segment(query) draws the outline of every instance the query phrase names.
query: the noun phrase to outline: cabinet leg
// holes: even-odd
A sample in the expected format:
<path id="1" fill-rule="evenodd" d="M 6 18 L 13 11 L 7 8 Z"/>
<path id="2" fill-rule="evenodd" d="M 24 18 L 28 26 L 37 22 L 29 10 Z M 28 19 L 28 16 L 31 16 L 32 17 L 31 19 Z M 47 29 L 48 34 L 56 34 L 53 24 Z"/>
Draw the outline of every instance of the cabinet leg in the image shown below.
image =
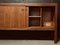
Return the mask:
<path id="1" fill-rule="evenodd" d="M 54 33 L 54 43 L 57 43 L 58 41 L 57 30 L 55 30 Z"/>

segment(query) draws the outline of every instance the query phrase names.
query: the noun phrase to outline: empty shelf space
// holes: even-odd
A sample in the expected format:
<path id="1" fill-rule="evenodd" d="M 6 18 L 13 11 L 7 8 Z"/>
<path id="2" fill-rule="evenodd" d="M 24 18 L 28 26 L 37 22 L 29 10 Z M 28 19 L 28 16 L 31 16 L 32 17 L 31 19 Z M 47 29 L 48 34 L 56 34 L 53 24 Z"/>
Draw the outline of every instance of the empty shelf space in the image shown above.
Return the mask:
<path id="1" fill-rule="evenodd" d="M 40 16 L 41 10 L 40 12 L 41 8 L 39 7 L 29 7 L 29 16 Z"/>
<path id="2" fill-rule="evenodd" d="M 32 26 L 40 26 L 40 18 L 29 18 L 29 27 Z"/>

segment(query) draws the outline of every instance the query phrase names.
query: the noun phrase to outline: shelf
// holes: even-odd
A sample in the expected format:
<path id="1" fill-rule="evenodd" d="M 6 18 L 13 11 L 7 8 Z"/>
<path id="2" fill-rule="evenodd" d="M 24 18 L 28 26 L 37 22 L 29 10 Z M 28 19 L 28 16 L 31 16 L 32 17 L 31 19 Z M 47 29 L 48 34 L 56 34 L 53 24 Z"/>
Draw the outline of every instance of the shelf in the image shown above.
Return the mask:
<path id="1" fill-rule="evenodd" d="M 41 18 L 43 16 L 28 16 L 31 17 L 40 17 Z"/>
<path id="2" fill-rule="evenodd" d="M 48 27 L 43 27 L 35 26 L 33 27 L 32 25 L 31 27 L 23 28 L 0 28 L 0 30 L 25 30 L 30 31 L 28 30 L 33 31 L 33 30 L 36 31 L 34 30 L 38 31 L 42 31 L 40 30 L 47 31 L 54 31 L 55 29 L 55 27 L 54 26 Z"/>
<path id="3" fill-rule="evenodd" d="M 30 29 L 28 30 L 54 30 L 56 28 L 54 26 L 48 27 L 42 27 L 36 26 L 32 26 L 28 28 Z"/>
<path id="4" fill-rule="evenodd" d="M 22 28 L 0 28 L 0 30 L 25 30 L 30 31 L 28 30 L 33 31 L 33 30 L 36 31 L 34 30 L 38 31 L 42 31 L 40 30 L 47 31 L 54 31 L 55 29 L 55 27 L 54 26 L 48 27 L 44 27 L 34 26 L 30 26 L 32 27 Z"/>

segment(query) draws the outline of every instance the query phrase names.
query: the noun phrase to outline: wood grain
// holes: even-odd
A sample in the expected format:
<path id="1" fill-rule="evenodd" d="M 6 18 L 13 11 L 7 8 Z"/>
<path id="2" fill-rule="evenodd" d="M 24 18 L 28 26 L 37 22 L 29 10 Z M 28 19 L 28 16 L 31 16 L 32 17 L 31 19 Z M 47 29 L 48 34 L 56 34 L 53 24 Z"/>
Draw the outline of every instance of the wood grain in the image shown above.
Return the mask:
<path id="1" fill-rule="evenodd" d="M 0 3 L 0 5 L 4 6 L 8 5 L 6 6 L 56 6 L 58 4 L 56 3 Z"/>
<path id="2" fill-rule="evenodd" d="M 24 28 L 26 26 L 25 21 L 26 17 L 25 19 L 25 7 L 23 6 L 24 7 L 20 6 L 0 6 L 0 28 Z"/>

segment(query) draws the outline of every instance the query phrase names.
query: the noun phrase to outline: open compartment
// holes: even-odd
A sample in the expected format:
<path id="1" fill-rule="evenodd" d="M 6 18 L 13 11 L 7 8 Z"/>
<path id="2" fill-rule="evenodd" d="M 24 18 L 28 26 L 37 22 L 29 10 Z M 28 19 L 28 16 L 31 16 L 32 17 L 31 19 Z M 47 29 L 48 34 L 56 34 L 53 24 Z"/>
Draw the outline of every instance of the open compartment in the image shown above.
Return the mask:
<path id="1" fill-rule="evenodd" d="M 36 7 L 34 6 L 35 7 L 32 6 L 30 7 L 29 8 L 29 27 L 33 26 L 34 28 L 34 26 L 37 27 L 35 26 L 42 27 L 51 27 L 55 26 L 55 20 L 54 22 L 55 18 L 55 7 L 53 6 L 48 6 L 50 7 L 46 6 L 37 7 L 39 6 Z"/>
<path id="2" fill-rule="evenodd" d="M 29 7 L 29 16 L 32 17 L 36 17 L 34 16 L 39 17 L 40 15 L 40 7 Z"/>
<path id="3" fill-rule="evenodd" d="M 40 18 L 35 17 L 33 18 L 29 18 L 29 27 L 38 26 L 40 26 Z"/>
<path id="4" fill-rule="evenodd" d="M 43 19 L 43 26 L 48 26 L 46 27 L 54 26 L 54 21 L 55 15 L 54 11 L 55 13 L 55 8 L 53 7 L 43 7 L 42 11 Z"/>
<path id="5" fill-rule="evenodd" d="M 32 6 L 30 7 L 29 8 L 29 26 L 39 26 L 40 27 L 41 26 L 41 22 L 42 14 L 41 7 L 36 6 L 38 7 Z"/>

